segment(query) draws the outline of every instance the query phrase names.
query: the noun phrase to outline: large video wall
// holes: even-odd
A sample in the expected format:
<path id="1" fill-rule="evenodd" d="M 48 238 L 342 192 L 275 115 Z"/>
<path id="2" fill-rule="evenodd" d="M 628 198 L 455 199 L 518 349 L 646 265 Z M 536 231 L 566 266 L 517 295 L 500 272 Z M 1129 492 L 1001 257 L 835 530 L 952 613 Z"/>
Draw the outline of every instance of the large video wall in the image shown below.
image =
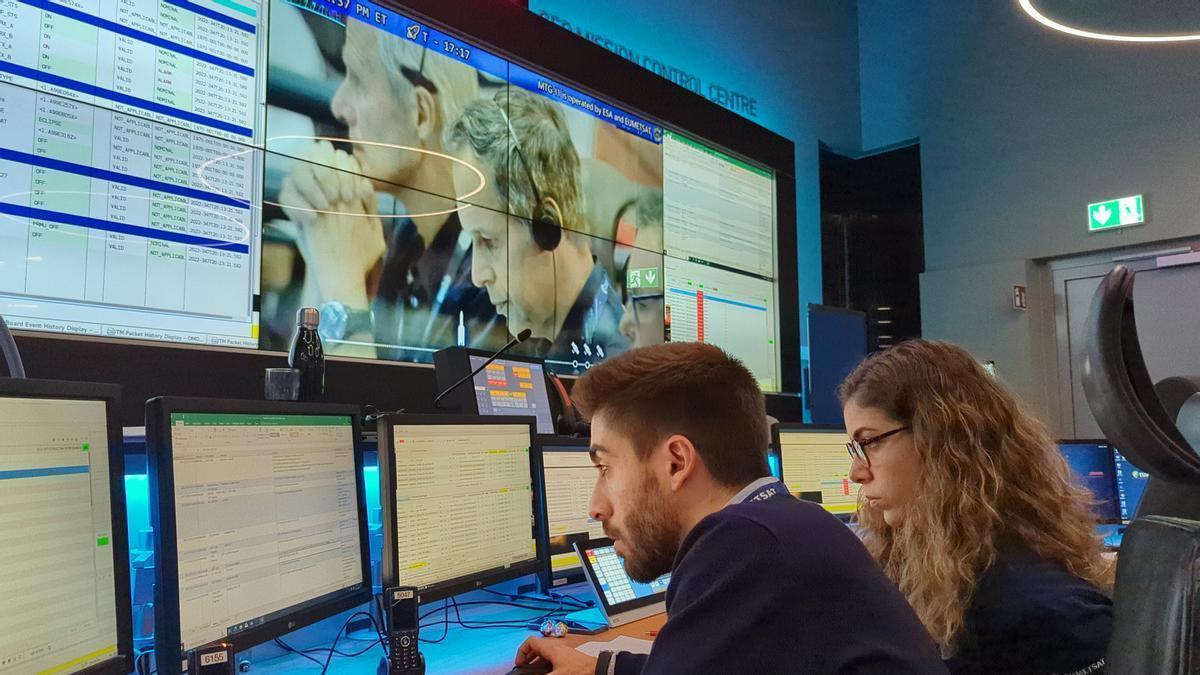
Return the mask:
<path id="1" fill-rule="evenodd" d="M 518 64 L 462 36 L 364 0 L 70 0 L 0 0 L 0 312 L 15 329 L 249 349 L 286 350 L 300 306 L 319 306 L 327 352 L 353 357 L 422 362 L 448 344 L 494 349 L 525 328 L 534 336 L 519 347 L 561 373 L 577 373 L 628 348 L 670 340 L 712 342 L 744 360 L 768 392 L 781 389 L 776 183 L 772 170 L 600 95 L 555 79 L 553 63 Z"/>

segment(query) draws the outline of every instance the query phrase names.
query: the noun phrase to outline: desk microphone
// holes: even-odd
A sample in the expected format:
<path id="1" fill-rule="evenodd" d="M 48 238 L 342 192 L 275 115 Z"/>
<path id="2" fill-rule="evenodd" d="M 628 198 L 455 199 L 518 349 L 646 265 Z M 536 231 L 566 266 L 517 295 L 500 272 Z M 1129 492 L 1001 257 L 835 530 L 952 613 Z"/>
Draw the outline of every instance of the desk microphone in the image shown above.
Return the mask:
<path id="1" fill-rule="evenodd" d="M 472 379 L 477 374 L 515 345 L 519 343 L 523 342 L 531 337 L 532 331 L 528 328 L 523 330 L 506 344 L 470 373 L 439 393 L 434 402 L 434 408 L 446 396 L 465 382 Z"/>

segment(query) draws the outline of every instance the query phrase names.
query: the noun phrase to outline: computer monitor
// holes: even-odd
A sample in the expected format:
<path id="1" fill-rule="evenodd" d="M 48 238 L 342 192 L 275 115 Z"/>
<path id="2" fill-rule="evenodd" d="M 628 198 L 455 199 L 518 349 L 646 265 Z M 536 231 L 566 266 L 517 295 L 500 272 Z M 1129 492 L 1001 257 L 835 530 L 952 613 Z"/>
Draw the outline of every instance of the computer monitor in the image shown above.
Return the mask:
<path id="1" fill-rule="evenodd" d="M 574 543 L 584 543 L 605 538 L 601 524 L 589 517 L 588 507 L 598 474 L 589 456 L 590 439 L 559 436 L 544 436 L 537 439 L 541 446 L 547 511 L 548 544 L 546 548 L 548 560 L 544 564 L 544 570 L 549 573 L 543 581 L 544 588 L 582 581 L 584 576 L 580 560 L 573 547 Z"/>
<path id="2" fill-rule="evenodd" d="M 844 520 L 852 519 L 857 513 L 859 486 L 850 479 L 851 458 L 846 449 L 848 437 L 845 431 L 839 428 L 780 423 L 773 432 L 775 445 L 779 448 L 783 482 L 791 493 L 801 499 L 819 504 L 827 511 Z"/>
<path id="3" fill-rule="evenodd" d="M 770 439 L 767 451 L 768 466 L 770 475 L 778 479 L 782 479 L 782 463 L 777 430 L 778 423 L 777 422 L 770 425 L 769 429 L 770 433 Z"/>
<path id="4" fill-rule="evenodd" d="M 372 598 L 365 505 L 362 450 L 358 443 L 357 407 L 351 405 L 159 397 L 146 403 L 146 427 L 152 522 L 157 560 L 155 598 L 157 664 L 180 664 L 192 650 L 223 641 L 240 651 L 367 602 Z"/>
<path id="5" fill-rule="evenodd" d="M 1116 469 L 1117 492 L 1119 505 L 1120 517 L 1124 523 L 1129 523 L 1135 518 L 1137 509 L 1149 478 L 1149 473 L 1135 466 L 1114 447 L 1112 451 Z"/>
<path id="6" fill-rule="evenodd" d="M 1117 489 L 1116 468 L 1112 447 L 1104 440 L 1063 440 L 1058 443 L 1059 449 L 1067 461 L 1073 475 L 1079 483 L 1091 492 L 1095 501 L 1096 515 L 1100 523 L 1117 523 L 1121 522 Z"/>
<path id="7" fill-rule="evenodd" d="M 615 627 L 665 611 L 665 596 L 671 577 L 669 572 L 647 583 L 635 581 L 628 576 L 623 560 L 617 553 L 610 539 L 602 539 L 588 542 L 575 542 L 574 547 L 583 565 L 586 577 L 600 603 L 600 607 L 609 625 Z"/>
<path id="8" fill-rule="evenodd" d="M 539 572 L 541 567 L 538 541 L 545 541 L 545 503 L 540 485 L 542 466 L 540 448 L 534 444 L 535 420 L 531 417 L 506 418 L 447 415 L 392 415 L 378 419 L 379 471 L 384 530 L 382 577 L 384 587 L 415 586 L 423 603 Z"/>
<path id="9" fill-rule="evenodd" d="M 113 675 L 133 670 L 128 555 L 118 386 L 113 385 L 0 378 L 0 539 L 4 542 L 0 560 L 0 673 L 79 673 Z"/>
<path id="10" fill-rule="evenodd" d="M 507 354 L 494 361 L 446 397 L 446 405 L 463 413 L 493 416 L 534 416 L 537 421 L 537 434 L 555 434 L 554 417 L 542 359 Z M 443 391 L 484 364 L 493 353 L 456 347 L 441 350 L 435 354 L 435 366 L 438 391 Z"/>

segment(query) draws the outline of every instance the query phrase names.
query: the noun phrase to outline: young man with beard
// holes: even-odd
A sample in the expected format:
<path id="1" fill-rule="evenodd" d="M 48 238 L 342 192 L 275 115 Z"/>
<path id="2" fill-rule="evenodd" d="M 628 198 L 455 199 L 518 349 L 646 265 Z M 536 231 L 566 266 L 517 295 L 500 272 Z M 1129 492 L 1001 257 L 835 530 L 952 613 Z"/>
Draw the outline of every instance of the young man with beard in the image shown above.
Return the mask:
<path id="1" fill-rule="evenodd" d="M 666 600 L 668 618 L 648 655 L 605 653 L 595 660 L 550 637 L 526 640 L 516 655 L 517 665 L 549 664 L 558 675 L 717 673 L 944 673 L 939 654 L 910 606 L 847 527 L 817 506 L 794 499 L 783 484 L 770 476 L 760 439 L 766 438 L 764 400 L 750 371 L 718 348 L 698 343 L 670 343 L 630 351 L 590 370 L 574 387 L 575 402 L 592 421 L 592 459 L 599 473 L 589 509 L 615 543 L 630 576 L 642 582 L 672 572 Z"/>

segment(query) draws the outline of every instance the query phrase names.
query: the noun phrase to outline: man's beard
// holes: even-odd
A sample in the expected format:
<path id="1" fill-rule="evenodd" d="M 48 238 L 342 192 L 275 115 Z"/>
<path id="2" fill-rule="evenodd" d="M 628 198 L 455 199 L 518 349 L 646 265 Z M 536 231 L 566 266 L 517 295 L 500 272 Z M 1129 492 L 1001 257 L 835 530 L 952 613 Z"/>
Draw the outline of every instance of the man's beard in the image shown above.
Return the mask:
<path id="1" fill-rule="evenodd" d="M 678 550 L 680 527 L 678 515 L 671 509 L 652 478 L 647 478 L 640 487 L 631 508 L 624 529 L 614 531 L 609 535 L 624 542 L 627 553 L 624 562 L 627 573 L 635 581 L 647 583 L 670 571 Z"/>

